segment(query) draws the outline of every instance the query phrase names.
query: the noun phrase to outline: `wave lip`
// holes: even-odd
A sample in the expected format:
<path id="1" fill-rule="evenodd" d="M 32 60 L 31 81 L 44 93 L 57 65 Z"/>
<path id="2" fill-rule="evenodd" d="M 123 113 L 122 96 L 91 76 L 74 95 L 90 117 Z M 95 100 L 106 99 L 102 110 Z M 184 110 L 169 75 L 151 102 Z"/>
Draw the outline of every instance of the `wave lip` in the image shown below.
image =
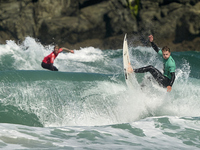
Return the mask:
<path id="1" fill-rule="evenodd" d="M 13 70 L 11 71 L 1 71 L 0 74 L 0 81 L 3 82 L 28 82 L 48 80 L 52 80 L 71 81 L 98 81 L 109 80 L 115 75 L 111 74 L 105 74 L 95 73 L 69 72 L 54 72 L 50 71 L 34 70 Z"/>
<path id="2" fill-rule="evenodd" d="M 40 122 L 39 118 L 33 113 L 29 113 L 14 106 L 10 105 L 4 105 L 0 103 L 0 123 L 6 123 L 15 124 L 19 124 L 28 126 L 43 127 L 43 126 Z"/>

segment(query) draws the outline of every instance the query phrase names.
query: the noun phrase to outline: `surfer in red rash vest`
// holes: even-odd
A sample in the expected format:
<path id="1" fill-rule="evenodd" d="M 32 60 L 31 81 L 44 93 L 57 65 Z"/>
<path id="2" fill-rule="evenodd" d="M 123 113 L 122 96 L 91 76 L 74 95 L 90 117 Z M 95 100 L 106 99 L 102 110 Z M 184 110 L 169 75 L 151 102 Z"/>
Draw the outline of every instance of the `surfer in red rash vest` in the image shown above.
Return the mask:
<path id="1" fill-rule="evenodd" d="M 41 66 L 45 69 L 47 69 L 53 71 L 58 71 L 58 69 L 54 66 L 53 65 L 54 61 L 60 52 L 64 51 L 65 52 L 75 53 L 74 52 L 73 50 L 68 50 L 70 49 L 64 48 L 65 47 L 59 48 L 59 47 L 57 44 L 54 48 L 54 51 L 45 57 L 44 58 L 41 64 Z"/>

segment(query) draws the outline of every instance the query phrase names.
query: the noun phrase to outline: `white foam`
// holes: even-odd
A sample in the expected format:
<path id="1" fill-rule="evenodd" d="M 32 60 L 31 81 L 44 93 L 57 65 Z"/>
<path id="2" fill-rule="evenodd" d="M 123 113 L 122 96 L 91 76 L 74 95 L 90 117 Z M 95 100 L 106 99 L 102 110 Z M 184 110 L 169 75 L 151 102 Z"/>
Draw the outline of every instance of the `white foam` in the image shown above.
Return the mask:
<path id="1" fill-rule="evenodd" d="M 53 45 L 44 46 L 39 42 L 38 42 L 33 38 L 29 37 L 25 37 L 27 38 L 20 44 L 18 44 L 11 40 L 8 40 L 6 44 L 5 45 L 1 45 L 1 48 L 0 55 L 7 55 L 11 54 L 12 56 L 11 60 L 9 61 L 14 61 L 13 66 L 18 70 L 43 70 L 41 66 L 41 63 L 44 57 L 51 53 L 53 50 Z M 61 53 L 59 54 L 54 62 L 54 65 L 61 71 L 82 72 L 97 71 L 97 69 L 93 66 L 92 65 L 90 69 L 83 63 L 87 63 L 91 62 L 92 63 L 100 61 L 104 58 L 103 53 L 101 50 L 93 47 L 88 47 L 84 48 L 80 48 L 80 50 L 75 50 L 74 54 L 70 53 Z"/>
<path id="2" fill-rule="evenodd" d="M 103 52 L 99 49 L 97 49 L 93 47 L 84 47 L 86 48 L 82 48 L 79 50 L 75 50 L 75 55 L 71 53 L 68 55 L 63 54 L 65 53 L 60 54 L 59 59 L 63 59 L 65 60 L 67 59 L 72 61 L 83 62 L 93 62 L 103 59 Z"/>
<path id="3" fill-rule="evenodd" d="M 190 65 L 186 60 L 182 66 L 177 68 L 176 73 L 176 79 L 170 93 L 167 93 L 165 88 L 161 88 L 157 84 L 145 80 L 146 86 L 141 89 L 140 85 L 138 84 L 135 75 L 133 78 L 132 88 L 127 88 L 125 81 L 115 81 L 116 83 L 109 81 L 93 81 L 82 84 L 81 82 L 62 82 L 52 84 L 52 82 L 48 81 L 44 83 L 41 81 L 18 86 L 18 91 L 12 89 L 16 87 L 11 87 L 8 89 L 14 91 L 6 97 L 4 103 L 14 105 L 29 112 L 36 114 L 44 126 L 86 125 L 85 126 L 112 124 L 132 122 L 136 120 L 150 116 L 170 115 L 177 116 L 198 116 L 200 112 L 200 104 L 199 100 L 200 94 L 200 83 L 199 79 L 193 79 L 189 77 L 190 71 Z M 68 53 L 60 53 L 55 61 L 55 65 L 60 71 L 100 73 L 118 73 L 120 77 L 123 75 L 121 50 L 111 51 L 102 51 L 93 47 L 88 47 L 77 50 L 76 49 L 74 54 Z M 0 55 L 12 54 L 17 69 L 30 70 L 42 70 L 40 64 L 44 56 L 48 55 L 53 49 L 53 45 L 44 46 L 37 42 L 33 38 L 27 37 L 25 41 L 20 45 L 8 40 L 6 45 L 1 45 L 2 49 Z M 151 53 L 152 49 L 144 47 L 137 47 L 138 51 L 142 53 L 141 56 L 132 50 L 131 61 L 135 63 L 137 67 L 146 63 L 153 64 L 158 68 L 162 66 L 162 61 L 157 58 L 156 53 Z M 70 103 L 67 105 L 63 105 L 66 102 Z M 147 78 L 148 74 L 143 77 Z M 23 93 L 23 95 L 19 95 L 19 93 Z"/>

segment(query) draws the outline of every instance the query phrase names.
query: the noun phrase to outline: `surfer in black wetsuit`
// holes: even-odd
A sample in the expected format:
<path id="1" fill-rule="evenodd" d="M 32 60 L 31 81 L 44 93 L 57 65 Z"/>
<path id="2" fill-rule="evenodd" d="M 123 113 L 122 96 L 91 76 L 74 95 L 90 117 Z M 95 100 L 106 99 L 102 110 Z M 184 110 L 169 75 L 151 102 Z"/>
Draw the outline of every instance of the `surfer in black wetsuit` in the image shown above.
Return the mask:
<path id="1" fill-rule="evenodd" d="M 154 43 L 153 42 L 153 37 L 151 34 L 149 37 L 149 41 L 150 41 L 153 48 L 158 54 L 163 56 L 164 72 L 163 74 L 157 69 L 151 65 L 144 67 L 136 69 L 133 70 L 130 64 L 129 67 L 128 71 L 131 73 L 131 72 L 140 73 L 150 72 L 154 78 L 159 84 L 160 85 L 167 88 L 167 91 L 170 92 L 175 79 L 175 71 L 176 67 L 174 59 L 170 56 L 171 54 L 170 49 L 166 46 L 161 49 L 163 50 L 159 50 L 156 44 Z"/>

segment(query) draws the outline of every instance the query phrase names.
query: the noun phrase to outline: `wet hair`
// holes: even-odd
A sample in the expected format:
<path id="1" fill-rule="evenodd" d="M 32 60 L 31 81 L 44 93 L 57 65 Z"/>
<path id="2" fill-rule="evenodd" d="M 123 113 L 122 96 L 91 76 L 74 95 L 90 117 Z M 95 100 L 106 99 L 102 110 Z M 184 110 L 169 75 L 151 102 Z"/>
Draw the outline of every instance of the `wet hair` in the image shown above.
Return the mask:
<path id="1" fill-rule="evenodd" d="M 56 45 L 55 44 L 54 49 L 57 48 L 59 49 L 59 47 L 60 46 Z"/>
<path id="2" fill-rule="evenodd" d="M 162 49 L 162 51 L 169 51 L 170 53 L 170 48 L 166 46 L 165 45 Z"/>

